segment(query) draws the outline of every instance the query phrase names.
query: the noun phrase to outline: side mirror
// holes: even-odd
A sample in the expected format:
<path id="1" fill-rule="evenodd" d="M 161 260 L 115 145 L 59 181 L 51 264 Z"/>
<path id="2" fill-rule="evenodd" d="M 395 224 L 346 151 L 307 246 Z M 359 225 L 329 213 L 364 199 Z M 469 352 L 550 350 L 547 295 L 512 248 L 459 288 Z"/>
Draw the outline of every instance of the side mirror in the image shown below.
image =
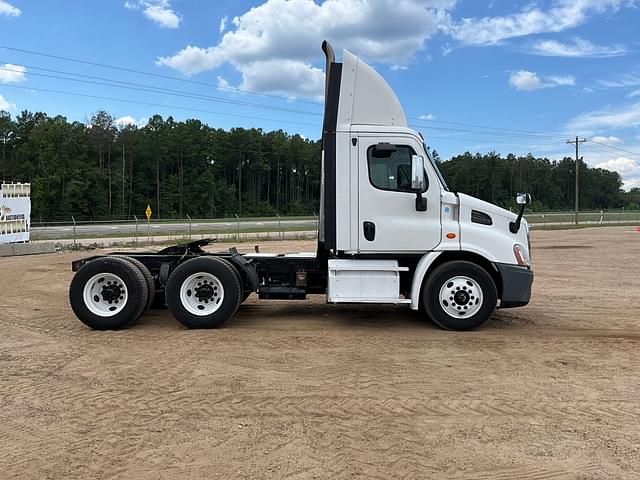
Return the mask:
<path id="1" fill-rule="evenodd" d="M 531 196 L 529 193 L 518 193 L 516 196 L 516 203 L 519 205 L 530 205 L 532 201 Z"/>
<path id="2" fill-rule="evenodd" d="M 416 194 L 416 198 L 415 207 L 416 211 L 427 211 L 427 199 L 422 196 L 422 192 L 426 189 L 426 183 L 423 157 L 418 155 L 412 155 L 411 164 L 411 188 Z"/>
<path id="3" fill-rule="evenodd" d="M 416 155 L 412 155 L 411 164 L 411 188 L 413 191 L 420 192 L 424 191 L 426 186 L 424 166 L 424 160 L 422 156 Z"/>
<path id="4" fill-rule="evenodd" d="M 518 233 L 521 226 L 522 216 L 523 218 L 525 207 L 530 204 L 532 200 L 530 193 L 518 193 L 516 197 L 516 203 L 521 207 L 518 215 L 515 221 L 509 223 L 509 227 L 510 231 L 514 234 Z"/>

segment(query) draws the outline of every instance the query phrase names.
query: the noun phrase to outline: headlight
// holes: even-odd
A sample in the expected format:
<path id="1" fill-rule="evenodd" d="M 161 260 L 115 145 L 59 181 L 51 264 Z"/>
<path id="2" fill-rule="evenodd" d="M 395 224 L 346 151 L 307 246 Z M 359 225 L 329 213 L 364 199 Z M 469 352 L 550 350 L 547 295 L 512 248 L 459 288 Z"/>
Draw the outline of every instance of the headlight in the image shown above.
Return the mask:
<path id="1" fill-rule="evenodd" d="M 515 244 L 513 248 L 514 254 L 518 265 L 523 266 L 530 266 L 530 260 L 526 248 L 519 244 Z"/>

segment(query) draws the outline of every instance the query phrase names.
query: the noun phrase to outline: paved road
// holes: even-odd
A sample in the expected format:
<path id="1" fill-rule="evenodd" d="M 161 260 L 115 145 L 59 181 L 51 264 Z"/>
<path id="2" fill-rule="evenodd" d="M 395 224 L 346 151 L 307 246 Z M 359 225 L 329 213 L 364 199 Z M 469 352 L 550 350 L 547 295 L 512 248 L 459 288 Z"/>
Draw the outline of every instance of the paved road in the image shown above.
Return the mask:
<path id="1" fill-rule="evenodd" d="M 136 223 L 123 223 L 119 224 L 107 223 L 97 223 L 93 224 L 76 225 L 76 235 L 80 237 L 93 236 L 97 237 L 106 236 L 133 236 L 136 231 Z M 276 220 L 239 221 L 240 230 L 253 229 L 267 229 L 278 232 L 279 228 L 305 227 L 311 230 L 315 229 L 316 221 L 312 219 L 287 220 L 283 219 L 280 223 Z M 39 238 L 56 239 L 72 237 L 74 228 L 72 225 L 58 225 L 43 227 L 32 227 L 31 232 Z M 238 227 L 238 223 L 233 221 L 225 222 L 210 222 L 194 221 L 191 225 L 192 233 L 235 231 Z M 183 222 L 174 223 L 150 223 L 151 236 L 166 235 L 181 232 L 188 233 L 190 224 Z M 147 235 L 147 222 L 141 222 L 138 227 L 140 235 Z"/>

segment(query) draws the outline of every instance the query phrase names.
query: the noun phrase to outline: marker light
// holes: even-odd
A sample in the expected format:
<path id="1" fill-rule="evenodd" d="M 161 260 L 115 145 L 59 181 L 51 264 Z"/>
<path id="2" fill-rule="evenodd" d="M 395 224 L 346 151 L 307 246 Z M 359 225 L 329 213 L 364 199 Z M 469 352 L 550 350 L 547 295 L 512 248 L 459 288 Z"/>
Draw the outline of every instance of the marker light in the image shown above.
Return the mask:
<path id="1" fill-rule="evenodd" d="M 514 254 L 518 265 L 523 266 L 530 266 L 530 261 L 525 248 L 519 244 L 515 244 L 513 248 Z"/>

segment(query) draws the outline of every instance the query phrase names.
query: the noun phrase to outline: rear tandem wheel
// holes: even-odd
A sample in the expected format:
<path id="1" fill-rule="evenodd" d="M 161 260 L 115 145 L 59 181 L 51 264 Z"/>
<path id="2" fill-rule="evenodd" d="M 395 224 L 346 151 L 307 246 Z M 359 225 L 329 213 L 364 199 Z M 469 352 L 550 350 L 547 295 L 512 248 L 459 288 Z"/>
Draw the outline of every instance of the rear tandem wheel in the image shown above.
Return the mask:
<path id="1" fill-rule="evenodd" d="M 147 287 L 148 297 L 146 305 L 143 313 L 150 309 L 154 303 L 155 297 L 155 292 L 156 288 L 155 280 L 149 269 L 141 262 L 133 257 L 125 256 L 121 256 L 118 258 L 122 258 L 128 261 L 137 267 L 142 274 L 145 280 Z"/>
<path id="2" fill-rule="evenodd" d="M 127 259 L 113 256 L 106 256 L 89 261 L 75 274 L 71 282 L 69 292 L 69 298 L 72 309 L 81 322 L 93 329 L 100 330 L 112 330 L 124 328 L 138 318 L 146 308 L 149 294 L 147 285 L 144 275 L 136 265 Z"/>
<path id="3" fill-rule="evenodd" d="M 170 275 L 165 290 L 166 301 L 170 311 L 179 322 L 189 328 L 220 328 L 236 311 L 242 298 L 242 289 L 239 276 L 232 265 L 222 258 L 202 256 L 191 259 L 178 266 Z"/>

